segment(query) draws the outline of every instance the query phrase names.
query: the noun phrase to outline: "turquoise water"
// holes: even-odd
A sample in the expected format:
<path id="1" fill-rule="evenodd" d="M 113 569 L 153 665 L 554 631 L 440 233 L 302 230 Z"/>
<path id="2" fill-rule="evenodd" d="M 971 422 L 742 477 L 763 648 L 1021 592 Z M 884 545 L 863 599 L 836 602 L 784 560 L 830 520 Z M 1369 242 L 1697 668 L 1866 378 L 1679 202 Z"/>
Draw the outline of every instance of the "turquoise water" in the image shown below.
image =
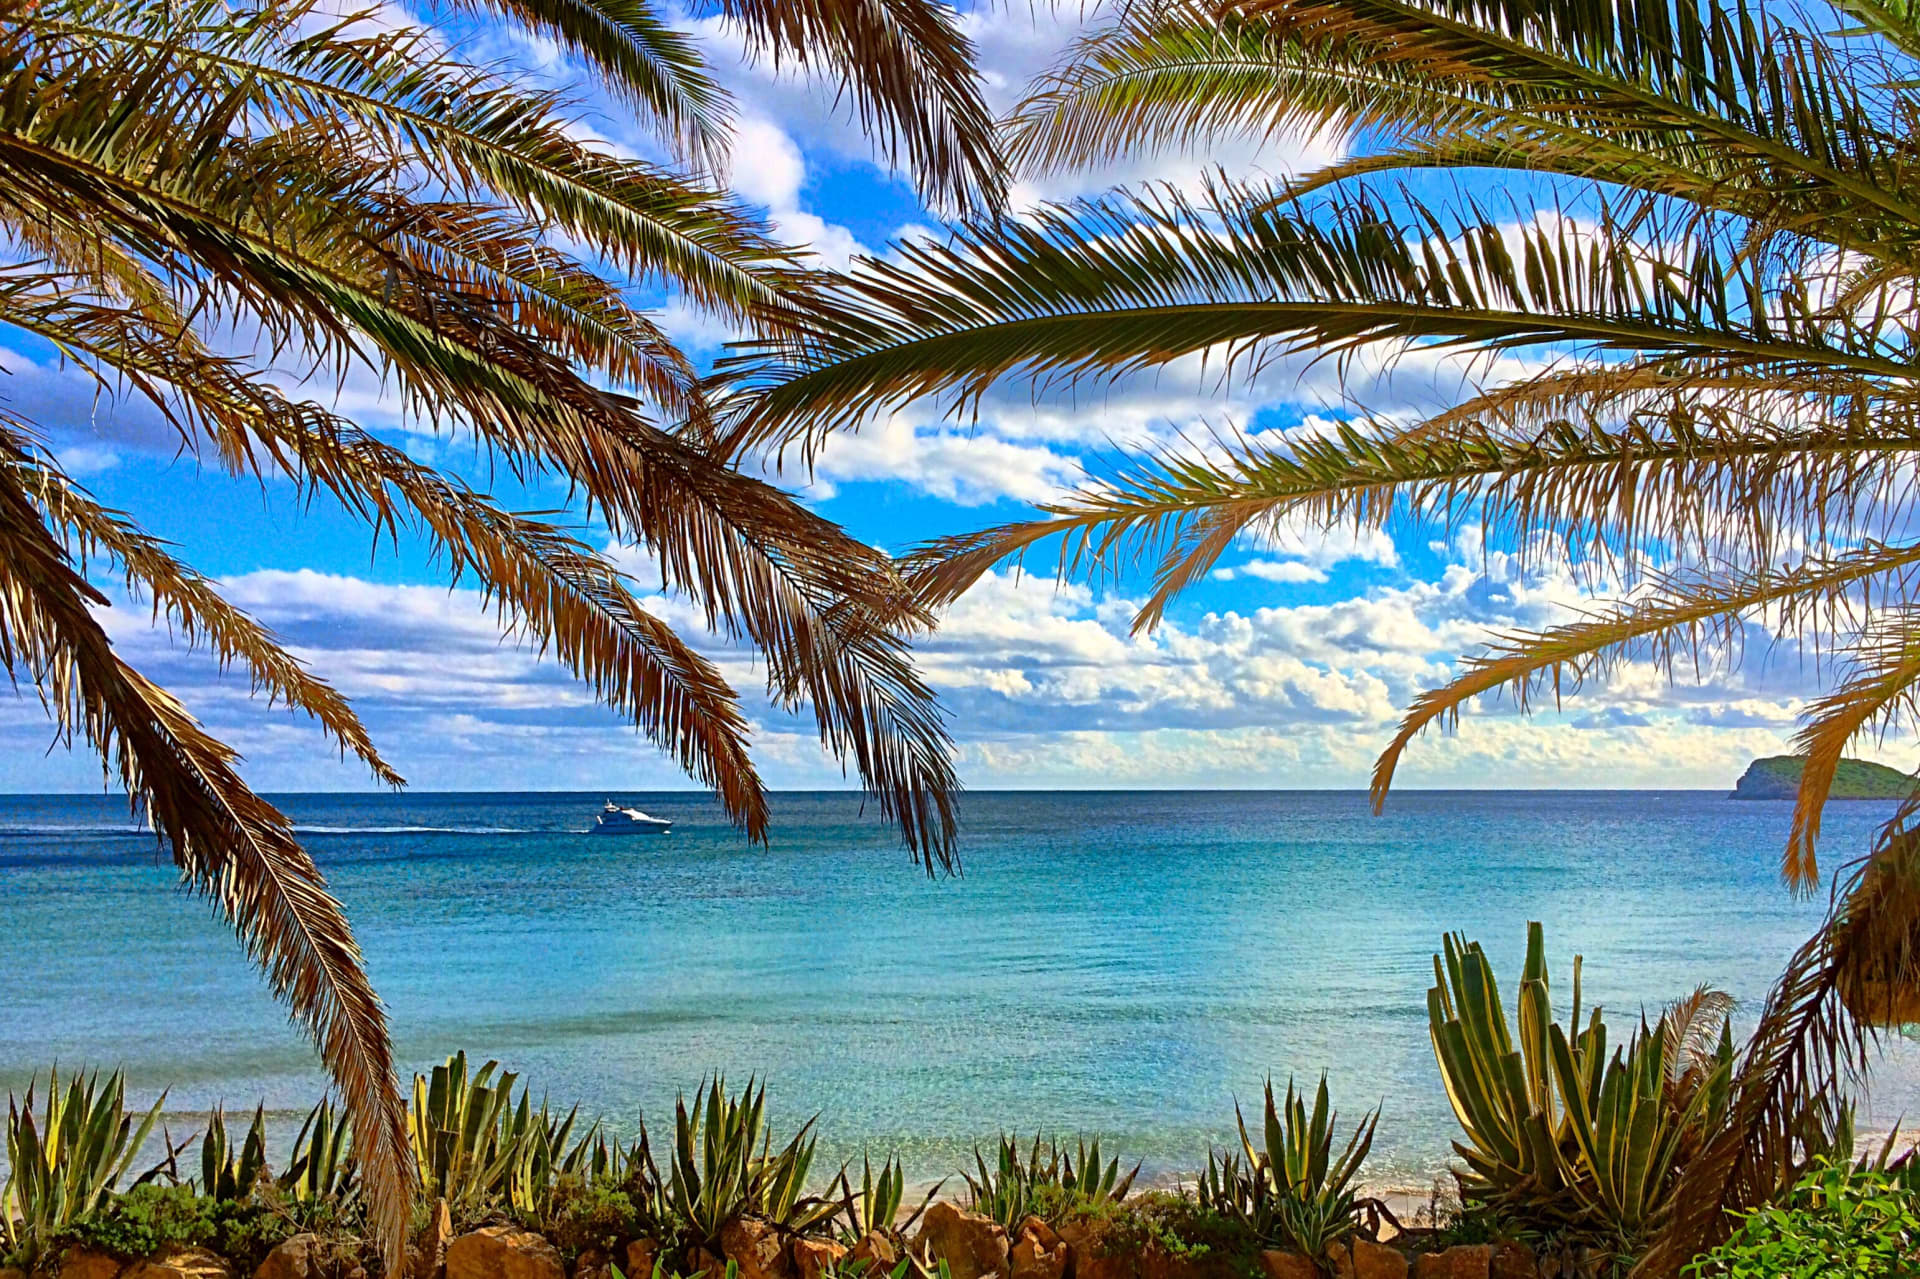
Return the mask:
<path id="1" fill-rule="evenodd" d="M 629 1133 L 641 1115 L 670 1123 L 672 1098 L 711 1071 L 767 1077 L 776 1124 L 821 1114 L 823 1161 L 868 1147 L 901 1152 L 916 1180 L 954 1172 L 973 1143 L 1004 1129 L 1097 1133 L 1162 1176 L 1191 1169 L 1232 1132 L 1234 1098 L 1257 1099 L 1263 1079 L 1328 1072 L 1344 1111 L 1386 1107 L 1370 1175 L 1378 1183 L 1419 1184 L 1446 1159 L 1450 1122 L 1424 1033 L 1424 996 L 1441 932 L 1458 928 L 1485 942 L 1503 974 L 1517 970 L 1526 919 L 1544 920 L 1557 977 L 1583 951 L 1587 994 L 1624 1020 L 1708 981 L 1734 993 L 1751 1016 L 1781 964 L 1818 921 L 1825 903 L 1792 900 L 1775 875 L 1789 807 L 1697 793 L 1402 793 L 1375 819 L 1358 793 L 969 794 L 965 797 L 964 877 L 928 882 L 851 795 L 778 795 L 773 848 L 746 848 L 701 795 L 623 796 L 679 823 L 668 837 L 612 841 L 582 836 L 601 795 L 282 796 L 355 923 L 406 1066 L 420 1069 L 456 1049 L 499 1058 L 550 1094 Z M 285 1121 L 324 1089 L 313 1058 L 204 903 L 178 892 L 149 839 L 125 832 L 125 804 L 106 798 L 0 796 L 0 1086 L 16 1088 L 46 1063 L 125 1065 L 143 1097 L 171 1084 L 170 1110 L 267 1103 Z M 1903 1048 L 1882 1069 L 1871 1104 L 1881 1123 L 1920 1107 L 1920 1068 Z M 1829 811 L 1827 861 L 1861 850 L 1884 805 L 1843 803 Z"/>

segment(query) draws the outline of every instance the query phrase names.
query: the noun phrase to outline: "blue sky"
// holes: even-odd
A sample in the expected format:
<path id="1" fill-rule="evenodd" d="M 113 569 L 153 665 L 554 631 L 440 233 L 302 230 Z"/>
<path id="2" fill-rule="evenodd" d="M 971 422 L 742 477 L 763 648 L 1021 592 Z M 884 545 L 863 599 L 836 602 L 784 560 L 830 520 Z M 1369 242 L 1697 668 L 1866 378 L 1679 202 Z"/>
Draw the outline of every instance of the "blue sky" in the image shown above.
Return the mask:
<path id="1" fill-rule="evenodd" d="M 1239 547 L 1146 638 L 1126 633 L 1139 582 L 1057 586 L 1049 577 L 996 575 L 954 607 L 921 654 L 948 708 L 969 787 L 1358 787 L 1402 706 L 1494 631 L 1550 625 L 1587 600 L 1569 575 L 1520 572 L 1470 524 L 1365 534 L 1295 531 Z M 354 700 L 388 756 L 418 789 L 648 789 L 686 785 L 656 751 L 549 664 L 505 637 L 473 591 L 448 585 L 415 544 L 380 545 L 341 512 L 220 476 L 186 456 L 148 414 L 100 395 L 86 378 L 0 331 L 0 396 L 48 429 L 64 462 L 99 495 L 164 536 Z M 1193 363 L 1096 391 L 1036 400 L 1025 386 L 1005 386 L 965 425 L 918 405 L 831 442 L 813 473 L 782 477 L 821 511 L 888 549 L 1021 515 L 1103 456 L 1214 427 L 1307 430 L 1340 414 L 1343 391 L 1376 412 L 1418 413 L 1489 370 L 1418 352 L 1397 362 L 1362 359 L 1343 388 L 1332 365 L 1282 360 L 1250 383 L 1222 389 Z M 1521 719 L 1499 704 L 1465 718 L 1460 735 L 1418 744 L 1398 774 L 1408 786 L 1728 786 L 1751 755 L 1781 750 L 1812 680 L 1793 652 L 1677 686 L 1650 668 L 1629 666 L 1558 713 Z M 723 26 L 693 22 L 740 99 L 730 180 L 788 238 L 837 263 L 935 223 L 822 87 L 745 65 Z M 246 684 L 176 646 L 139 603 L 120 597 L 105 617 L 118 645 L 246 756 L 245 774 L 261 789 L 349 789 L 368 784 L 308 723 L 251 699 Z M 1146 178 L 1195 185 L 1206 166 L 1275 176 L 1336 153 L 1334 141 L 1289 139 L 1207 155 L 1152 154 L 1123 169 L 1021 182 L 1019 201 L 1067 198 Z M 1004 6 L 970 18 L 999 110 L 1057 56 L 1083 22 L 1080 6 Z M 31 687 L 0 703 L 0 790 L 97 790 L 98 762 L 58 746 Z M 476 468 L 470 448 L 403 418 L 371 376 L 349 374 L 337 405 L 422 458 L 459 470 L 516 508 L 550 508 L 560 495 L 521 490 Z M 586 103 L 585 127 L 614 147 L 646 154 L 646 132 L 594 94 L 555 50 L 505 29 L 467 27 L 456 33 L 468 55 L 574 85 Z M 844 785 L 807 724 L 776 714 L 751 695 L 758 758 L 776 788 Z M 668 298 L 661 301 L 670 330 L 704 359 L 730 335 Z M 750 695 L 760 680 L 750 656 L 707 636 L 705 646 Z M 701 635 L 683 603 L 654 595 L 648 605 Z M 644 583 L 652 571 L 637 551 L 609 548 Z M 305 391 L 331 398 L 331 381 Z"/>

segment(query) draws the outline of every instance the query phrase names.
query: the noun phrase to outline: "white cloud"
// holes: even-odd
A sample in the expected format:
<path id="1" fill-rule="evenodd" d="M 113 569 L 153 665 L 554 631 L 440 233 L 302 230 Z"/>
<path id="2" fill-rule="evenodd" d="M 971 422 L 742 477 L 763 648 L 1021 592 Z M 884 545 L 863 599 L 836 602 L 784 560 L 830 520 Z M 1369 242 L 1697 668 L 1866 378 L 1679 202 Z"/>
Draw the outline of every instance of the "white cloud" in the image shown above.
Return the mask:
<path id="1" fill-rule="evenodd" d="M 1323 583 L 1328 580 L 1327 572 L 1313 565 L 1298 561 L 1281 561 L 1256 559 L 1234 567 L 1216 568 L 1211 575 L 1216 580 L 1231 581 L 1238 577 L 1250 577 L 1282 584 Z"/>

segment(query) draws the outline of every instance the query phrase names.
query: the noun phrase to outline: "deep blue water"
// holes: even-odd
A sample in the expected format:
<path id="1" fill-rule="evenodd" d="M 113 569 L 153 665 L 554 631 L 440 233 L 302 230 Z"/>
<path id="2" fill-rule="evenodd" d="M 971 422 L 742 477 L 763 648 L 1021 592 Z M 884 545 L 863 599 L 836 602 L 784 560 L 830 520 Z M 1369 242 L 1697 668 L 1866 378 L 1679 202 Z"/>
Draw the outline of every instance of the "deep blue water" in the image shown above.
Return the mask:
<path id="1" fill-rule="evenodd" d="M 1584 952 L 1586 999 L 1612 1009 L 1619 1039 L 1627 1019 L 1708 981 L 1737 995 L 1751 1016 L 1783 961 L 1819 920 L 1825 901 L 1794 901 L 1776 878 L 1789 807 L 1694 792 L 1408 793 L 1375 819 L 1358 793 L 985 793 L 965 797 L 964 876 L 929 882 L 852 795 L 778 795 L 773 847 L 746 847 L 702 795 L 623 796 L 679 823 L 669 837 L 613 841 L 582 836 L 600 795 L 281 796 L 354 921 L 406 1066 L 420 1069 L 458 1048 L 501 1059 L 542 1090 L 628 1133 L 641 1114 L 670 1125 L 672 1098 L 711 1071 L 765 1076 L 776 1124 L 821 1112 L 823 1162 L 869 1146 L 902 1152 L 916 1180 L 955 1172 L 972 1143 L 1005 1129 L 1095 1133 L 1160 1173 L 1192 1168 L 1232 1132 L 1234 1098 L 1256 1101 L 1265 1076 L 1330 1074 L 1336 1102 L 1350 1115 L 1385 1104 L 1371 1179 L 1418 1182 L 1445 1160 L 1451 1124 L 1425 1034 L 1424 996 L 1442 931 L 1457 929 L 1485 942 L 1503 974 L 1516 973 L 1527 919 L 1543 920 L 1558 980 Z M 205 903 L 179 892 L 150 838 L 127 831 L 125 802 L 109 798 L 0 797 L 0 1087 L 17 1088 L 47 1063 L 125 1065 L 140 1096 L 171 1085 L 170 1109 L 253 1106 L 301 1112 L 325 1087 L 313 1058 Z M 1920 1109 L 1916 1054 L 1901 1048 L 1882 1069 L 1872 1102 L 1880 1123 Z M 1829 867 L 1862 850 L 1884 804 L 1835 804 L 1822 854 Z"/>

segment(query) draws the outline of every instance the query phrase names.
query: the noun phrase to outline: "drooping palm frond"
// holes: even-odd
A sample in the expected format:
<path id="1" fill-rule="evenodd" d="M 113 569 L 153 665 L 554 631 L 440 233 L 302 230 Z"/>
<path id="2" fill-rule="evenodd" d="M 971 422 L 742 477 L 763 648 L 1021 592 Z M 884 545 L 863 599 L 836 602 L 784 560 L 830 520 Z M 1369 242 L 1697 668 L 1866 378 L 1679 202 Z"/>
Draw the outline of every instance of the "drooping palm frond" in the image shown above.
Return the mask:
<path id="1" fill-rule="evenodd" d="M 723 162 L 731 102 L 708 68 L 693 37 L 674 26 L 649 0 L 439 0 L 442 7 L 493 12 L 555 41 L 563 49 L 584 59 L 616 95 L 635 107 L 641 120 L 658 130 L 688 158 L 711 170 Z"/>
<path id="2" fill-rule="evenodd" d="M 283 816 L 249 790 L 233 770 L 234 752 L 205 733 L 180 704 L 120 660 L 88 606 L 107 602 L 81 577 L 12 473 L 0 475 L 0 667 L 33 681 L 63 733 L 79 736 L 97 749 L 170 851 L 187 884 L 212 899 L 239 932 L 250 954 L 301 1027 L 316 1041 L 352 1115 L 371 1219 L 383 1242 L 404 1239 L 412 1194 L 410 1165 L 383 1009 L 366 980 L 350 927 Z"/>
<path id="3" fill-rule="evenodd" d="M 478 584 L 506 628 L 556 658 L 717 796 L 750 838 L 764 838 L 768 812 L 738 697 L 715 665 L 649 610 L 608 557 L 562 526 L 512 512 L 326 409 L 280 390 L 287 380 L 371 371 L 408 414 L 472 441 L 479 462 L 568 492 L 587 518 L 642 548 L 719 633 L 758 651 L 776 704 L 813 712 L 826 745 L 853 768 L 929 871 L 954 864 L 954 781 L 944 722 L 904 645 L 928 620 L 889 559 L 713 453 L 706 387 L 659 323 L 631 302 L 636 286 L 659 288 L 754 334 L 779 333 L 813 305 L 814 267 L 700 171 L 635 162 L 585 141 L 565 99 L 463 61 L 435 33 L 374 12 L 343 15 L 305 0 L 236 9 L 217 0 L 0 4 L 0 224 L 20 251 L 0 273 L 0 322 L 45 341 L 111 395 L 153 405 L 192 453 L 239 475 L 289 478 L 304 495 L 332 498 L 383 536 L 419 536 L 453 581 Z M 283 817 L 246 789 L 232 752 L 114 654 L 90 609 L 107 603 L 92 579 L 115 574 L 187 643 L 248 671 L 256 690 L 306 713 L 385 782 L 400 782 L 348 702 L 137 523 L 93 500 L 32 442 L 32 425 L 6 420 L 0 450 L 0 664 L 38 686 L 64 737 L 95 748 L 167 844 L 190 884 L 216 899 L 340 1083 L 387 1272 L 402 1269 L 411 1173 L 384 1023 L 345 923 Z M 817 58 L 876 119 L 897 120 L 930 184 L 993 199 L 1003 175 L 983 137 L 969 46 L 931 0 L 889 0 L 877 6 L 819 6 L 820 21 L 791 26 L 742 10 L 763 55 Z M 447 6 L 508 15 L 587 63 L 698 167 L 719 158 L 727 101 L 688 37 L 641 0 L 450 0 Z"/>
<path id="4" fill-rule="evenodd" d="M 1676 1191 L 1672 1220 L 1634 1272 L 1642 1276 L 1677 1276 L 1690 1260 L 1726 1236 L 1735 1212 L 1759 1206 L 1794 1176 L 1809 1152 L 1825 1149 L 1850 1121 L 1844 1098 L 1867 1075 L 1876 1027 L 1911 1022 L 1920 1005 L 1920 832 L 1902 824 L 1883 833 L 1871 855 L 1836 887 L 1834 906 L 1818 931 L 1794 954 L 1769 996 L 1735 1074 L 1728 1119 L 1689 1163 Z"/>

